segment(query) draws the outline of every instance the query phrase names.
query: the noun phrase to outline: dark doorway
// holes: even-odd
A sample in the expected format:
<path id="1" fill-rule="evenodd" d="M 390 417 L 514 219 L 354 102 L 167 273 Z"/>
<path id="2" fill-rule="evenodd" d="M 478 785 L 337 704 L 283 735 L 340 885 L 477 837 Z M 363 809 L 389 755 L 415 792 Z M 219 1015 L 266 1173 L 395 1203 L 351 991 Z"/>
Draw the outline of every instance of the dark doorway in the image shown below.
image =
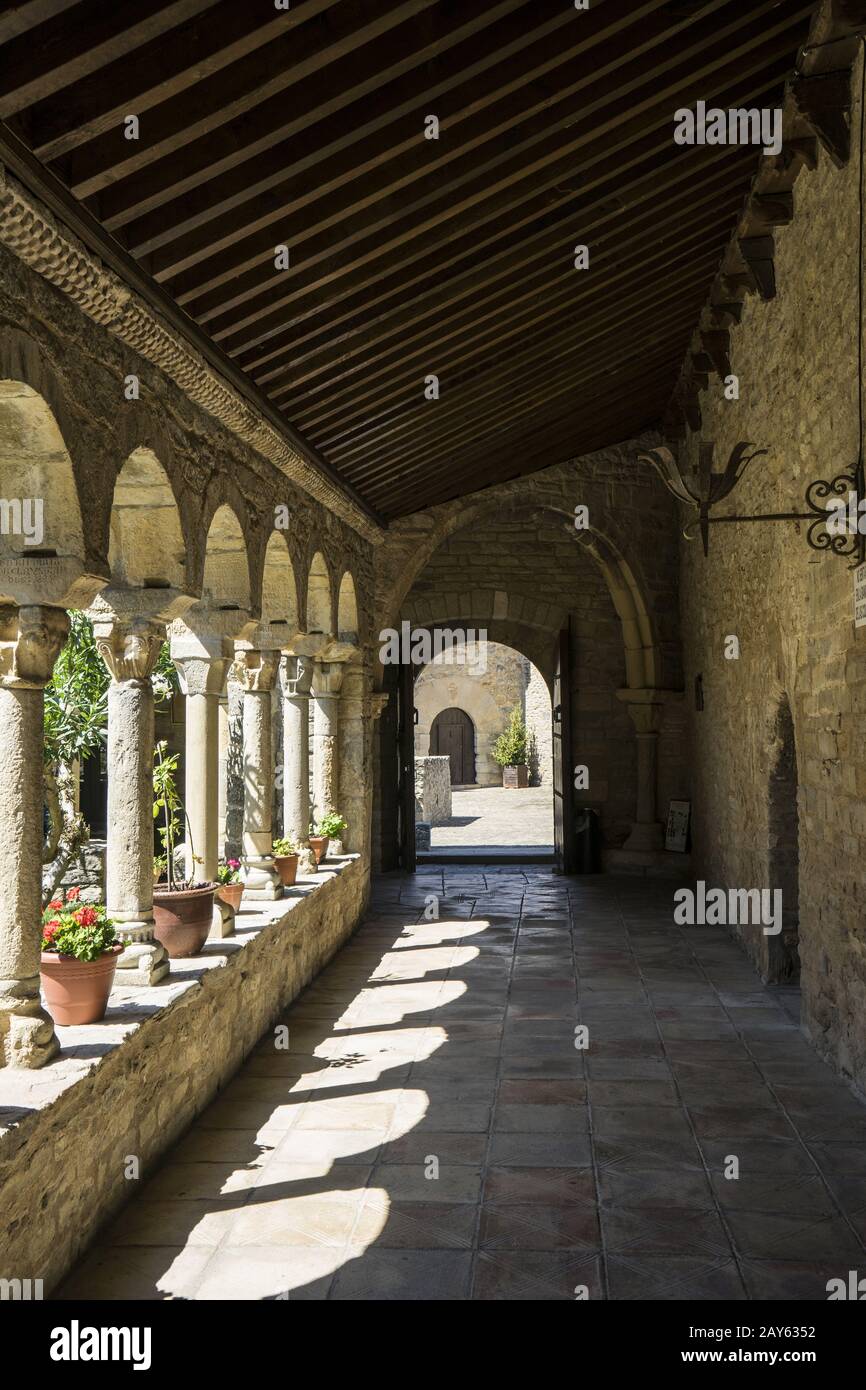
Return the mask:
<path id="1" fill-rule="evenodd" d="M 436 716 L 431 727 L 430 740 L 430 754 L 450 757 L 451 787 L 475 784 L 475 760 L 474 731 L 472 720 L 462 709 L 454 707 L 443 710 Z"/>
<path id="2" fill-rule="evenodd" d="M 767 982 L 781 984 L 797 984 L 800 973 L 799 942 L 799 836 L 797 763 L 793 719 L 789 703 L 785 698 L 779 707 L 775 731 L 777 752 L 770 778 L 768 818 L 770 887 L 782 892 L 782 929 L 780 934 L 767 936 L 768 956 Z"/>

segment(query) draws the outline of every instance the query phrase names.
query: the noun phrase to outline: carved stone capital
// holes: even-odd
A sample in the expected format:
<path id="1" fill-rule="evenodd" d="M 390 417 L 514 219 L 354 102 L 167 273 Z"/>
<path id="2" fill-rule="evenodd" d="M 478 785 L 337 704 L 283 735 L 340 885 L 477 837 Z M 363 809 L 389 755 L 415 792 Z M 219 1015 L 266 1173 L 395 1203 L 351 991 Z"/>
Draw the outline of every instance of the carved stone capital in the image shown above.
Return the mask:
<path id="1" fill-rule="evenodd" d="M 279 671 L 281 688 L 285 698 L 310 698 L 311 688 L 313 676 L 313 662 L 308 658 L 301 656 L 284 656 L 281 661 Z"/>
<path id="2" fill-rule="evenodd" d="M 313 693 L 316 698 L 336 698 L 339 694 L 342 686 L 344 674 L 344 665 L 340 662 L 324 662 L 316 660 L 314 664 L 313 679 Z"/>
<path id="3" fill-rule="evenodd" d="M 52 608 L 31 605 L 22 608 L 0 607 L 0 684 L 11 686 L 19 686 L 37 690 L 47 684 L 69 631 L 69 615 L 64 608 Z"/>
<path id="4" fill-rule="evenodd" d="M 666 704 L 682 700 L 682 693 L 660 689 L 648 688 L 623 688 L 616 691 L 618 699 L 626 704 L 638 737 L 648 738 L 656 735 L 660 732 Z"/>
<path id="5" fill-rule="evenodd" d="M 227 672 L 230 664 L 230 658 L 212 658 L 192 656 L 178 657 L 172 653 L 179 676 L 182 693 L 187 696 L 206 695 L 221 696 L 225 689 Z"/>
<path id="6" fill-rule="evenodd" d="M 262 693 L 272 689 L 276 678 L 279 656 L 278 652 L 266 651 L 243 648 L 236 652 L 234 664 L 232 670 L 245 692 Z"/>
<path id="7" fill-rule="evenodd" d="M 145 619 L 134 619 L 125 623 L 118 622 L 94 624 L 94 632 L 96 647 L 114 681 L 119 682 L 149 680 L 153 673 L 165 635 L 164 628 Z"/>

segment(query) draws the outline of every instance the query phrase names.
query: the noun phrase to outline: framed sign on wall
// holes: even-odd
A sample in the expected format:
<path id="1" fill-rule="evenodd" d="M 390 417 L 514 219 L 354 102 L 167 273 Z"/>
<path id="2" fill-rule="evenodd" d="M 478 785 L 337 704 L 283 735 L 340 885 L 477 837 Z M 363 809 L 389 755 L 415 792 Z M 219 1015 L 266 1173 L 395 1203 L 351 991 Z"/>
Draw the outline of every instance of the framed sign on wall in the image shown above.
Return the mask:
<path id="1" fill-rule="evenodd" d="M 666 829 L 665 844 L 666 851 L 686 852 L 689 846 L 690 801 L 672 799 L 669 804 L 669 810 Z"/>

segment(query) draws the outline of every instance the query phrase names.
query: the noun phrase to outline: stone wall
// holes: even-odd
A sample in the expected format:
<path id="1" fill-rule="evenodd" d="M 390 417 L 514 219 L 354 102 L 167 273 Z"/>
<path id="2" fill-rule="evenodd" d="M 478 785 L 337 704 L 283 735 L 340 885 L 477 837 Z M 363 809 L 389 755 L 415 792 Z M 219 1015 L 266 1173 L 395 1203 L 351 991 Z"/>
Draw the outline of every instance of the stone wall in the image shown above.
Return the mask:
<path id="1" fill-rule="evenodd" d="M 174 962 L 170 982 L 153 989 L 114 992 L 105 1023 L 74 1031 L 83 1053 L 61 1059 L 42 1072 L 4 1070 L 0 1132 L 0 1186 L 4 1224 L 0 1278 L 41 1278 L 48 1294 L 107 1221 L 128 1200 L 135 1201 L 135 1181 L 128 1178 L 131 1157 L 138 1160 L 140 1177 L 150 1174 L 159 1159 L 233 1075 L 246 1055 L 355 929 L 367 905 L 369 871 L 359 859 L 350 859 L 304 883 L 304 896 L 260 906 L 261 912 L 245 914 L 243 935 L 209 947 L 199 960 Z"/>
<path id="2" fill-rule="evenodd" d="M 415 757 L 415 783 L 416 815 L 418 819 L 431 825 L 443 824 L 451 818 L 452 808 L 450 769 L 450 760 L 447 756 Z"/>
<path id="3" fill-rule="evenodd" d="M 535 666 L 527 662 L 526 683 L 524 695 L 524 712 L 529 738 L 529 757 L 530 785 L 536 786 L 541 785 L 552 787 L 552 716 L 550 692 L 544 678 Z"/>
<path id="4" fill-rule="evenodd" d="M 866 1088 L 866 871 L 866 631 L 852 625 L 852 573 L 844 560 L 808 548 L 804 528 L 793 522 L 711 527 L 709 560 L 696 545 L 683 544 L 681 585 L 685 675 L 693 752 L 694 842 L 698 875 L 726 887 L 778 886 L 792 879 L 783 839 L 796 817 L 799 833 L 799 932 L 804 1026 L 822 1054 Z M 739 400 L 726 401 L 718 378 L 701 394 L 702 438 L 715 441 L 717 467 L 740 439 L 770 451 L 750 466 L 734 495 L 720 510 L 744 514 L 801 509 L 809 481 L 836 475 L 857 457 L 858 109 L 851 117 L 854 147 L 849 165 L 838 171 L 822 151 L 816 171 L 802 170 L 794 187 L 794 222 L 775 231 L 776 298 L 767 302 L 748 296 L 740 326 L 731 330 L 731 368 L 739 380 Z M 767 977 L 778 978 L 771 937 L 749 925 L 740 932 L 755 965 Z M 796 801 L 784 774 L 785 707 L 790 709 L 796 769 Z M 696 711 L 693 693 L 696 676 L 702 675 L 704 710 Z M 738 638 L 739 658 L 725 657 L 729 637 Z M 859 94 L 859 71 L 851 87 Z M 698 441 L 688 441 L 694 459 Z"/>

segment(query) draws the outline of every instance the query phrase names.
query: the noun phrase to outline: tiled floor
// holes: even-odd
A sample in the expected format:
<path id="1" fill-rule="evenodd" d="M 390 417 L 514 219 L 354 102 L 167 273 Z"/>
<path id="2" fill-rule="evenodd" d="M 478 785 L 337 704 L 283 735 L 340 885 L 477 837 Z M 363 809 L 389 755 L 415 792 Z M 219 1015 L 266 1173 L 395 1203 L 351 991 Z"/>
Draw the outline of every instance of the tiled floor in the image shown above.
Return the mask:
<path id="1" fill-rule="evenodd" d="M 456 868 L 380 880 L 368 922 L 288 1013 L 289 1049 L 269 1036 L 68 1280 L 61 1297 L 237 1299 L 575 1299 L 585 1290 L 590 1299 L 826 1299 L 826 1280 L 866 1268 L 866 1109 L 820 1061 L 797 1030 L 795 992 L 763 989 L 740 950 L 719 928 L 672 926 L 670 885 L 606 878 L 564 880 L 542 870 Z M 574 1047 L 578 1024 L 589 1028 L 588 1049 Z"/>

